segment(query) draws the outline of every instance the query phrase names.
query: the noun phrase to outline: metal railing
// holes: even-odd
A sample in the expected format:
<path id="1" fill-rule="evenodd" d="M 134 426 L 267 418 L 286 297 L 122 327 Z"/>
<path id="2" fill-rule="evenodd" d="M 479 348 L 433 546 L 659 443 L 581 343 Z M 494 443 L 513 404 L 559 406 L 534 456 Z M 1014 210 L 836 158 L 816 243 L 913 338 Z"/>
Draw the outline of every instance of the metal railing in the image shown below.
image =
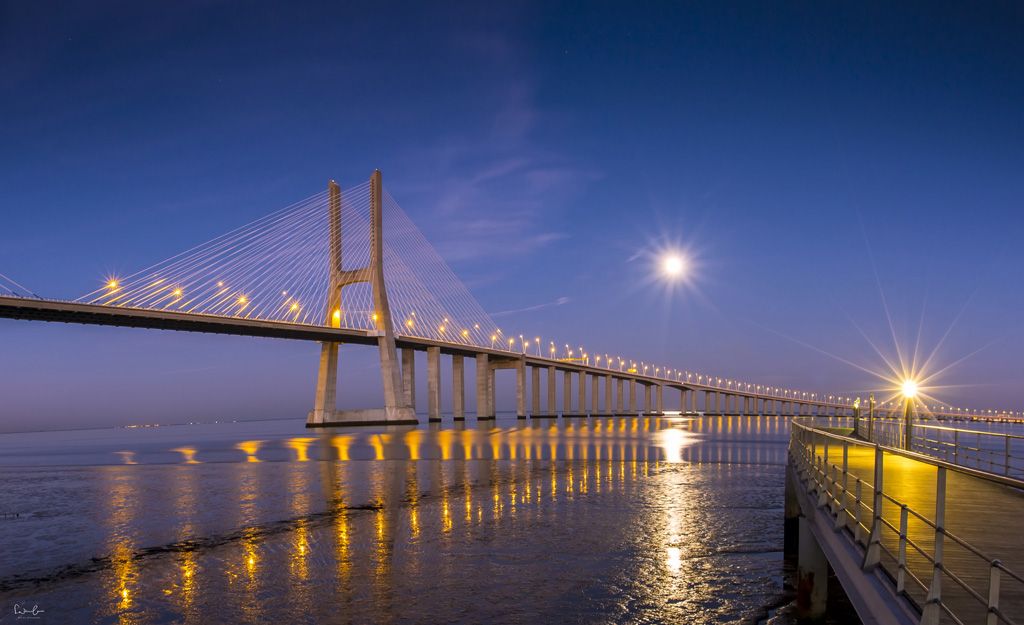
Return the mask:
<path id="1" fill-rule="evenodd" d="M 871 428 L 866 423 L 866 419 L 862 417 L 859 421 L 858 435 L 877 443 L 917 451 L 938 458 L 955 465 L 976 469 L 1014 478 L 1024 478 L 1024 435 L 927 424 L 916 422 L 912 425 L 910 446 L 906 445 L 903 419 L 876 418 Z"/>
<path id="2" fill-rule="evenodd" d="M 836 531 L 841 531 L 861 548 L 866 572 L 880 567 L 896 590 L 920 610 L 922 624 L 935 625 L 942 623 L 1000 625 L 1019 625 L 1024 614 L 1024 576 L 1009 567 L 1024 561 L 1024 546 L 1019 545 L 1019 522 L 1024 519 L 1024 482 L 961 467 L 914 452 L 870 443 L 808 424 L 806 419 L 794 419 L 790 444 L 791 462 L 806 491 L 814 496 L 818 507 L 832 516 Z"/>

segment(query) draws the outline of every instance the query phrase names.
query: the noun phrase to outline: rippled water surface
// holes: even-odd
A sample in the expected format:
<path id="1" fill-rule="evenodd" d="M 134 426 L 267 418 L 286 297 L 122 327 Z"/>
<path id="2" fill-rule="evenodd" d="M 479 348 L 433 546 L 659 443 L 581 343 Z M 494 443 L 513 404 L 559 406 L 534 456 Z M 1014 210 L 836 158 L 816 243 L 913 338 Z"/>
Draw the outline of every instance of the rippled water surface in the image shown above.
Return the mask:
<path id="1" fill-rule="evenodd" d="M 0 435 L 0 547 L 0 622 L 10 621 L 14 603 L 44 610 L 38 622 L 160 623 L 295 622 L 366 623 L 539 623 L 754 622 L 784 599 L 783 480 L 788 428 L 781 417 L 645 417 L 473 422 L 414 428 L 306 430 L 300 420 Z"/>

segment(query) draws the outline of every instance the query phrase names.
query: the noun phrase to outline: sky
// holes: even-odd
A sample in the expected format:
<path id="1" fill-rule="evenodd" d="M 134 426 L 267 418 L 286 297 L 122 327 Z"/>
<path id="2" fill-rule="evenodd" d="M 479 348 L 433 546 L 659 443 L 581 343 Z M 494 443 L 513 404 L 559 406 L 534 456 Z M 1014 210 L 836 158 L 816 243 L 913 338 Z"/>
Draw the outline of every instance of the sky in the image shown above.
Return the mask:
<path id="1" fill-rule="evenodd" d="M 934 355 L 934 398 L 976 408 L 1022 409 L 1024 234 L 1024 10 L 1019 3 L 644 3 L 192 3 L 76 2 L 57 8 L 45 3 L 0 2 L 0 271 L 43 297 L 72 299 L 96 289 L 106 275 L 130 273 L 323 189 L 328 179 L 357 185 L 379 168 L 391 193 L 484 307 L 509 330 L 653 363 L 757 383 L 832 393 L 865 394 L 886 385 L 874 375 L 900 350 Z M 312 403 L 319 346 L 307 342 L 0 320 L 0 431 L 242 418 L 303 417 Z M 342 408 L 380 405 L 374 350 L 343 347 L 339 399 Z M 656 278 L 657 251 L 679 249 L 690 263 L 687 283 L 672 286 Z M 511 381 L 501 379 L 499 403 Z"/>

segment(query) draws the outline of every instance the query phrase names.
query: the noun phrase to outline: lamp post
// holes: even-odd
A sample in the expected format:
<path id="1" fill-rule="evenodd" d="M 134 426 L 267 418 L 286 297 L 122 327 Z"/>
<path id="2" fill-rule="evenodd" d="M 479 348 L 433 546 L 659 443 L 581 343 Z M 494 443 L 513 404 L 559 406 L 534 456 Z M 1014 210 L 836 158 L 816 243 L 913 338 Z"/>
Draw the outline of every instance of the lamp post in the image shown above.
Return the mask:
<path id="1" fill-rule="evenodd" d="M 902 387 L 902 393 L 905 399 L 904 420 L 904 448 L 908 450 L 912 450 L 912 426 L 914 399 L 917 393 L 917 382 L 908 379 L 903 382 Z"/>

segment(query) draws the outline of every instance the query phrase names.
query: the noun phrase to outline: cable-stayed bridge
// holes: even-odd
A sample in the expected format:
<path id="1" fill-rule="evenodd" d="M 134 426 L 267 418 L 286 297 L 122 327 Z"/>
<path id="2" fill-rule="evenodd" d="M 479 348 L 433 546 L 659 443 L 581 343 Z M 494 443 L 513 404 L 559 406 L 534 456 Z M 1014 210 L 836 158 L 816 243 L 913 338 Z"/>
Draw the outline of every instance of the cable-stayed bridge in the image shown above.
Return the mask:
<path id="1" fill-rule="evenodd" d="M 125 277 L 110 277 L 100 288 L 71 302 L 43 299 L 4 275 L 0 281 L 0 317 L 311 340 L 323 343 L 314 406 L 309 414 L 308 425 L 416 423 L 414 351 L 427 351 L 428 419 L 440 420 L 441 355 L 451 356 L 453 418 L 465 418 L 465 358 L 475 359 L 477 418 L 495 417 L 494 371 L 507 368 L 516 371 L 516 411 L 519 416 L 557 416 L 557 376 L 562 375 L 562 414 L 639 414 L 641 393 L 644 413 L 662 413 L 666 387 L 679 390 L 679 410 L 732 414 L 761 412 L 796 413 L 846 413 L 852 409 L 851 398 L 751 385 L 613 357 L 543 346 L 539 340 L 503 333 L 383 186 L 380 172 L 374 172 L 369 181 L 343 190 L 332 180 L 326 190 Z M 378 346 L 384 396 L 382 409 L 354 411 L 336 409 L 338 347 L 343 343 Z M 541 374 L 546 377 L 546 401 L 541 405 Z M 527 369 L 531 374 L 530 411 L 527 407 Z"/>
<path id="2" fill-rule="evenodd" d="M 495 416 L 494 376 L 497 369 L 512 369 L 516 376 L 516 413 L 520 416 L 655 414 L 665 411 L 664 390 L 677 390 L 679 411 L 719 414 L 851 414 L 855 398 L 746 383 L 612 356 L 542 345 L 539 339 L 503 333 L 387 191 L 378 170 L 367 182 L 343 190 L 332 180 L 327 189 L 126 277 L 110 277 L 100 288 L 71 302 L 43 299 L 9 278 L 0 274 L 0 317 L 311 340 L 323 343 L 314 404 L 308 419 L 309 426 L 373 423 L 415 423 L 415 351 L 427 352 L 428 420 L 440 420 L 441 355 L 451 357 L 451 402 L 454 419 L 465 419 L 465 358 L 475 359 L 476 417 L 484 420 Z M 377 345 L 384 393 L 382 409 L 358 411 L 338 410 L 336 392 L 339 344 Z M 878 405 L 879 413 L 900 410 L 899 404 Z M 545 401 L 541 404 L 541 377 L 545 377 Z M 556 400 L 561 375 L 561 409 Z M 947 416 L 962 417 L 965 413 L 950 411 Z"/>

